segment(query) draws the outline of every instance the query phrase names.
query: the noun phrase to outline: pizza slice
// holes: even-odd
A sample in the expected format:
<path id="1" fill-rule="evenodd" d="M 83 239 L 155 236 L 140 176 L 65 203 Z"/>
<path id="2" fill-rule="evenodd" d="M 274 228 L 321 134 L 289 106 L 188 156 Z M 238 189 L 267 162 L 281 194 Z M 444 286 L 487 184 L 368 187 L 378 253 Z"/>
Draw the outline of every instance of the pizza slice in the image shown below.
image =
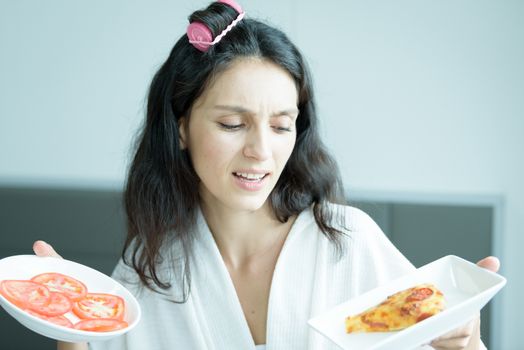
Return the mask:
<path id="1" fill-rule="evenodd" d="M 383 302 L 356 315 L 347 317 L 345 323 L 347 333 L 362 332 L 384 332 L 401 330 L 419 322 L 438 313 L 444 309 L 445 305 L 445 300 L 441 291 L 431 284 L 421 284 L 396 293 L 390 296 Z"/>

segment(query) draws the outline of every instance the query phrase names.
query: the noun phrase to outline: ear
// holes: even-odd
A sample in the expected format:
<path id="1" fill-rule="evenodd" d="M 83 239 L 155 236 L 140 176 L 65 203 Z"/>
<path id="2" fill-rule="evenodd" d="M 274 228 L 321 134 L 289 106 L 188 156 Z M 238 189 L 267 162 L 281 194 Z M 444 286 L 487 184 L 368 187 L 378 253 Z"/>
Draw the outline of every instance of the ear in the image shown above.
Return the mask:
<path id="1" fill-rule="evenodd" d="M 186 136 L 187 124 L 187 118 L 185 117 L 181 117 L 178 121 L 179 142 L 180 148 L 183 150 L 187 148 L 187 140 Z"/>

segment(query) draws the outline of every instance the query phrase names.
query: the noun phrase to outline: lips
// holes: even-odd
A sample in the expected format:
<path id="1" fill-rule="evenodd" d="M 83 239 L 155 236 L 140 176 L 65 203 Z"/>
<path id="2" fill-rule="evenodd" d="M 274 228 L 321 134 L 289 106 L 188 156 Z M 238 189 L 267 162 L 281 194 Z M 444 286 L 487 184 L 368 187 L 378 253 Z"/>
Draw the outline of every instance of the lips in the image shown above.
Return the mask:
<path id="1" fill-rule="evenodd" d="M 269 171 L 262 169 L 258 169 L 247 168 L 243 169 L 239 169 L 233 172 L 232 174 L 237 177 L 248 180 L 255 180 L 253 181 L 259 180 L 270 174 L 270 171 Z"/>
<path id="2" fill-rule="evenodd" d="M 261 180 L 269 174 L 267 173 L 260 173 L 240 172 L 234 172 L 233 175 L 243 180 L 248 181 L 257 182 Z"/>
<path id="3" fill-rule="evenodd" d="M 271 173 L 266 171 L 258 170 L 247 169 L 233 172 L 232 174 L 235 180 L 234 183 L 240 188 L 244 190 L 251 191 L 258 191 L 262 189 L 266 186 L 268 179 Z"/>

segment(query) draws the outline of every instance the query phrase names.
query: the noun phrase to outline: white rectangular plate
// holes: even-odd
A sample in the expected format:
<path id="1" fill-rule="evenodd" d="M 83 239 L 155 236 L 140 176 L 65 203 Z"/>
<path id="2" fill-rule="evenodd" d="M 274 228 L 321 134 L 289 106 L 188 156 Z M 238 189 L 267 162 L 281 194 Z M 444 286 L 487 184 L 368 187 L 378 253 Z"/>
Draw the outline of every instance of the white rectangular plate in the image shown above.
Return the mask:
<path id="1" fill-rule="evenodd" d="M 506 283 L 506 279 L 500 275 L 479 267 L 472 263 L 456 256 L 449 255 L 426 265 L 413 272 L 363 294 L 344 303 L 339 305 L 327 312 L 309 320 L 308 324 L 342 348 L 348 350 L 383 349 L 411 349 L 426 343 L 443 334 L 468 322 Z M 369 308 L 378 304 L 390 295 L 402 290 L 412 287 L 421 283 L 432 283 L 443 292 L 446 300 L 446 309 L 440 313 L 403 330 L 394 332 L 362 333 L 346 334 L 344 321 L 347 316 L 357 314 Z"/>

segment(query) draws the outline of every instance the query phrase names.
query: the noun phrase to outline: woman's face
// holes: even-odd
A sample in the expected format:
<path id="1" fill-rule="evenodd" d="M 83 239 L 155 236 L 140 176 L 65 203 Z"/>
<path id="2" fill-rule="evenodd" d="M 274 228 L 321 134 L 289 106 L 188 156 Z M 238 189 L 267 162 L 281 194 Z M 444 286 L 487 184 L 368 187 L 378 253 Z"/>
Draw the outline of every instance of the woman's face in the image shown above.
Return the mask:
<path id="1" fill-rule="evenodd" d="M 292 152 L 296 138 L 295 122 L 298 115 L 297 103 L 298 99 L 295 82 L 287 72 L 273 63 L 255 58 L 238 59 L 226 70 L 218 75 L 214 81 L 194 103 L 189 119 L 183 118 L 180 130 L 182 147 L 188 147 L 194 168 L 201 181 L 200 190 L 201 197 L 206 206 L 219 206 L 242 211 L 253 211 L 262 207 L 276 183 L 284 167 Z"/>

